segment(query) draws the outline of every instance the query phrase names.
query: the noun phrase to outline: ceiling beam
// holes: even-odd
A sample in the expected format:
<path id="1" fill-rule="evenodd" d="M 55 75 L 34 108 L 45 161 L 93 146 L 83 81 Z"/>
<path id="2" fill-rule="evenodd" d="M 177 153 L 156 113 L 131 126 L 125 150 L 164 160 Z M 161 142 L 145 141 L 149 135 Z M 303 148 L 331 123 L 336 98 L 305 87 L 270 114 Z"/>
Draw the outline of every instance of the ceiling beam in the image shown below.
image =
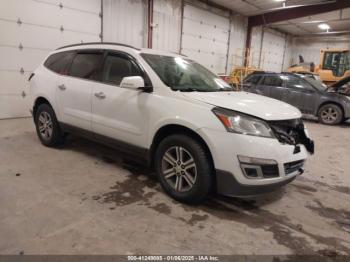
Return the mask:
<path id="1" fill-rule="evenodd" d="M 268 25 L 274 23 L 300 18 L 338 10 L 344 9 L 350 7 L 350 0 L 338 0 L 335 2 L 326 4 L 303 6 L 293 8 L 289 8 L 253 16 L 248 17 L 248 23 L 246 43 L 246 54 L 244 63 L 247 67 L 249 58 L 249 51 L 251 46 L 252 30 L 254 27 Z"/>
<path id="2" fill-rule="evenodd" d="M 319 14 L 338 10 L 350 7 L 350 0 L 338 0 L 337 2 L 325 4 L 305 6 L 303 6 L 287 9 L 280 9 L 282 10 L 267 13 L 253 16 L 249 17 L 248 22 L 248 26 L 251 27 L 266 25 L 270 24 L 298 18 L 315 15 Z"/>

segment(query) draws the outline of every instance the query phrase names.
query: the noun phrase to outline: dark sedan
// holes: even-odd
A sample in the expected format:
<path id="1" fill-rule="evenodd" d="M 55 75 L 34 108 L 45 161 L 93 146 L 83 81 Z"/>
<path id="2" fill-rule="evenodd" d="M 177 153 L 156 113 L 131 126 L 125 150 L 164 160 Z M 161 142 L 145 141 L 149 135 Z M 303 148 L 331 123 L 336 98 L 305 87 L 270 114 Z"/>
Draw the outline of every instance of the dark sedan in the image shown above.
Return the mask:
<path id="1" fill-rule="evenodd" d="M 317 79 L 304 75 L 288 73 L 260 73 L 254 73 L 246 77 L 243 82 L 242 89 L 245 91 L 262 95 L 277 99 L 288 103 L 300 109 L 303 114 L 317 116 L 321 123 L 331 125 L 335 125 L 350 118 L 350 105 L 349 78 L 341 81 L 330 88 L 328 88 Z"/>

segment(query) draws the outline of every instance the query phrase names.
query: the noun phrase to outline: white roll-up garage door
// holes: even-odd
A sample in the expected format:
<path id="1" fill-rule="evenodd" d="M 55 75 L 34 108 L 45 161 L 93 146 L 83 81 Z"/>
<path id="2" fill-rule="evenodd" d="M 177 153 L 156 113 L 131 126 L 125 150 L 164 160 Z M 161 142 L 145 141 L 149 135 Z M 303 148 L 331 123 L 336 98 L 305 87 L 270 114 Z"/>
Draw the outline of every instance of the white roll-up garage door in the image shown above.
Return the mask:
<path id="1" fill-rule="evenodd" d="M 103 0 L 103 38 L 105 42 L 114 42 L 128 44 L 140 48 L 147 46 L 147 30 L 148 25 L 147 20 L 147 2 L 139 0 Z"/>
<path id="2" fill-rule="evenodd" d="M 64 45 L 85 42 L 100 42 L 101 24 L 100 12 L 101 10 L 101 1 L 92 0 L 1 0 L 0 17 L 0 30 L 1 34 L 0 41 L 0 119 L 6 118 L 21 117 L 29 116 L 28 82 L 27 80 L 30 74 L 39 64 L 44 59 L 48 52 Z"/>
<path id="3" fill-rule="evenodd" d="M 262 52 L 262 56 L 261 60 L 263 69 L 269 71 L 277 72 L 281 72 L 282 69 L 283 71 L 283 59 L 285 51 L 286 40 L 284 35 L 277 32 L 267 31 L 269 30 L 264 30 L 263 37 Z"/>
<path id="4" fill-rule="evenodd" d="M 211 12 L 185 3 L 184 10 L 181 49 L 181 53 L 199 62 L 214 72 L 223 74 L 226 72 L 227 56 L 229 40 L 230 22 L 229 18 Z"/>

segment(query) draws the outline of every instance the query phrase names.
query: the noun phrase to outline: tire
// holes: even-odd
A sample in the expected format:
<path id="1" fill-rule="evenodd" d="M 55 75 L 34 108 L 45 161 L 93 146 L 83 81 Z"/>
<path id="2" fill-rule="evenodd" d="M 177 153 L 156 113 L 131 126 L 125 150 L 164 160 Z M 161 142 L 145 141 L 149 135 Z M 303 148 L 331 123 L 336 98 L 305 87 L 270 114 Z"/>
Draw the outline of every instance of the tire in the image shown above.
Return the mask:
<path id="1" fill-rule="evenodd" d="M 329 125 L 335 125 L 340 124 L 343 120 L 343 112 L 341 108 L 337 105 L 333 104 L 326 104 L 320 108 L 318 115 L 319 120 L 322 124 Z"/>
<path id="2" fill-rule="evenodd" d="M 213 184 L 213 170 L 210 159 L 207 154 L 205 149 L 201 143 L 190 137 L 185 135 L 172 135 L 162 140 L 156 151 L 155 158 L 155 167 L 158 178 L 162 187 L 166 193 L 176 200 L 186 203 L 191 204 L 199 203 L 207 197 Z M 179 162 L 179 155 L 182 156 Z"/>
<path id="3" fill-rule="evenodd" d="M 50 105 L 46 104 L 41 104 L 36 111 L 34 120 L 36 128 L 37 134 L 42 144 L 48 147 L 58 147 L 64 143 L 64 138 L 63 134 L 61 130 L 54 111 Z"/>

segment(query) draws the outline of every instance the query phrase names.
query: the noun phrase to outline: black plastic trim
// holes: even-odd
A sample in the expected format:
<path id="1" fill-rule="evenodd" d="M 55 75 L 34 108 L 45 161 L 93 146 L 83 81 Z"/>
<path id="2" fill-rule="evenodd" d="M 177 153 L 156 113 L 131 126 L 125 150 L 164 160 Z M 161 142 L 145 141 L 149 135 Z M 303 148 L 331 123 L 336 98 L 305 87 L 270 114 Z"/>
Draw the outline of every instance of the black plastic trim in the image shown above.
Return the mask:
<path id="1" fill-rule="evenodd" d="M 72 47 L 86 46 L 91 45 L 115 45 L 119 46 L 128 47 L 137 50 L 142 50 L 140 49 L 130 45 L 120 43 L 108 42 L 90 42 L 88 43 L 82 43 L 69 45 L 58 48 L 55 50 L 59 50 Z"/>
<path id="2" fill-rule="evenodd" d="M 297 177 L 294 176 L 283 181 L 271 184 L 263 185 L 244 185 L 238 182 L 232 173 L 225 171 L 216 169 L 216 173 L 217 191 L 218 193 L 223 195 L 240 197 L 241 196 L 253 196 L 268 193 L 273 191 L 293 181 Z"/>
<path id="3" fill-rule="evenodd" d="M 150 150 L 146 148 L 139 147 L 116 139 L 105 136 L 83 129 L 67 124 L 60 122 L 60 126 L 63 131 L 69 133 L 86 138 L 87 139 L 100 143 L 112 148 L 121 153 L 123 153 L 123 157 L 134 161 L 143 165 L 150 166 L 151 161 Z"/>

